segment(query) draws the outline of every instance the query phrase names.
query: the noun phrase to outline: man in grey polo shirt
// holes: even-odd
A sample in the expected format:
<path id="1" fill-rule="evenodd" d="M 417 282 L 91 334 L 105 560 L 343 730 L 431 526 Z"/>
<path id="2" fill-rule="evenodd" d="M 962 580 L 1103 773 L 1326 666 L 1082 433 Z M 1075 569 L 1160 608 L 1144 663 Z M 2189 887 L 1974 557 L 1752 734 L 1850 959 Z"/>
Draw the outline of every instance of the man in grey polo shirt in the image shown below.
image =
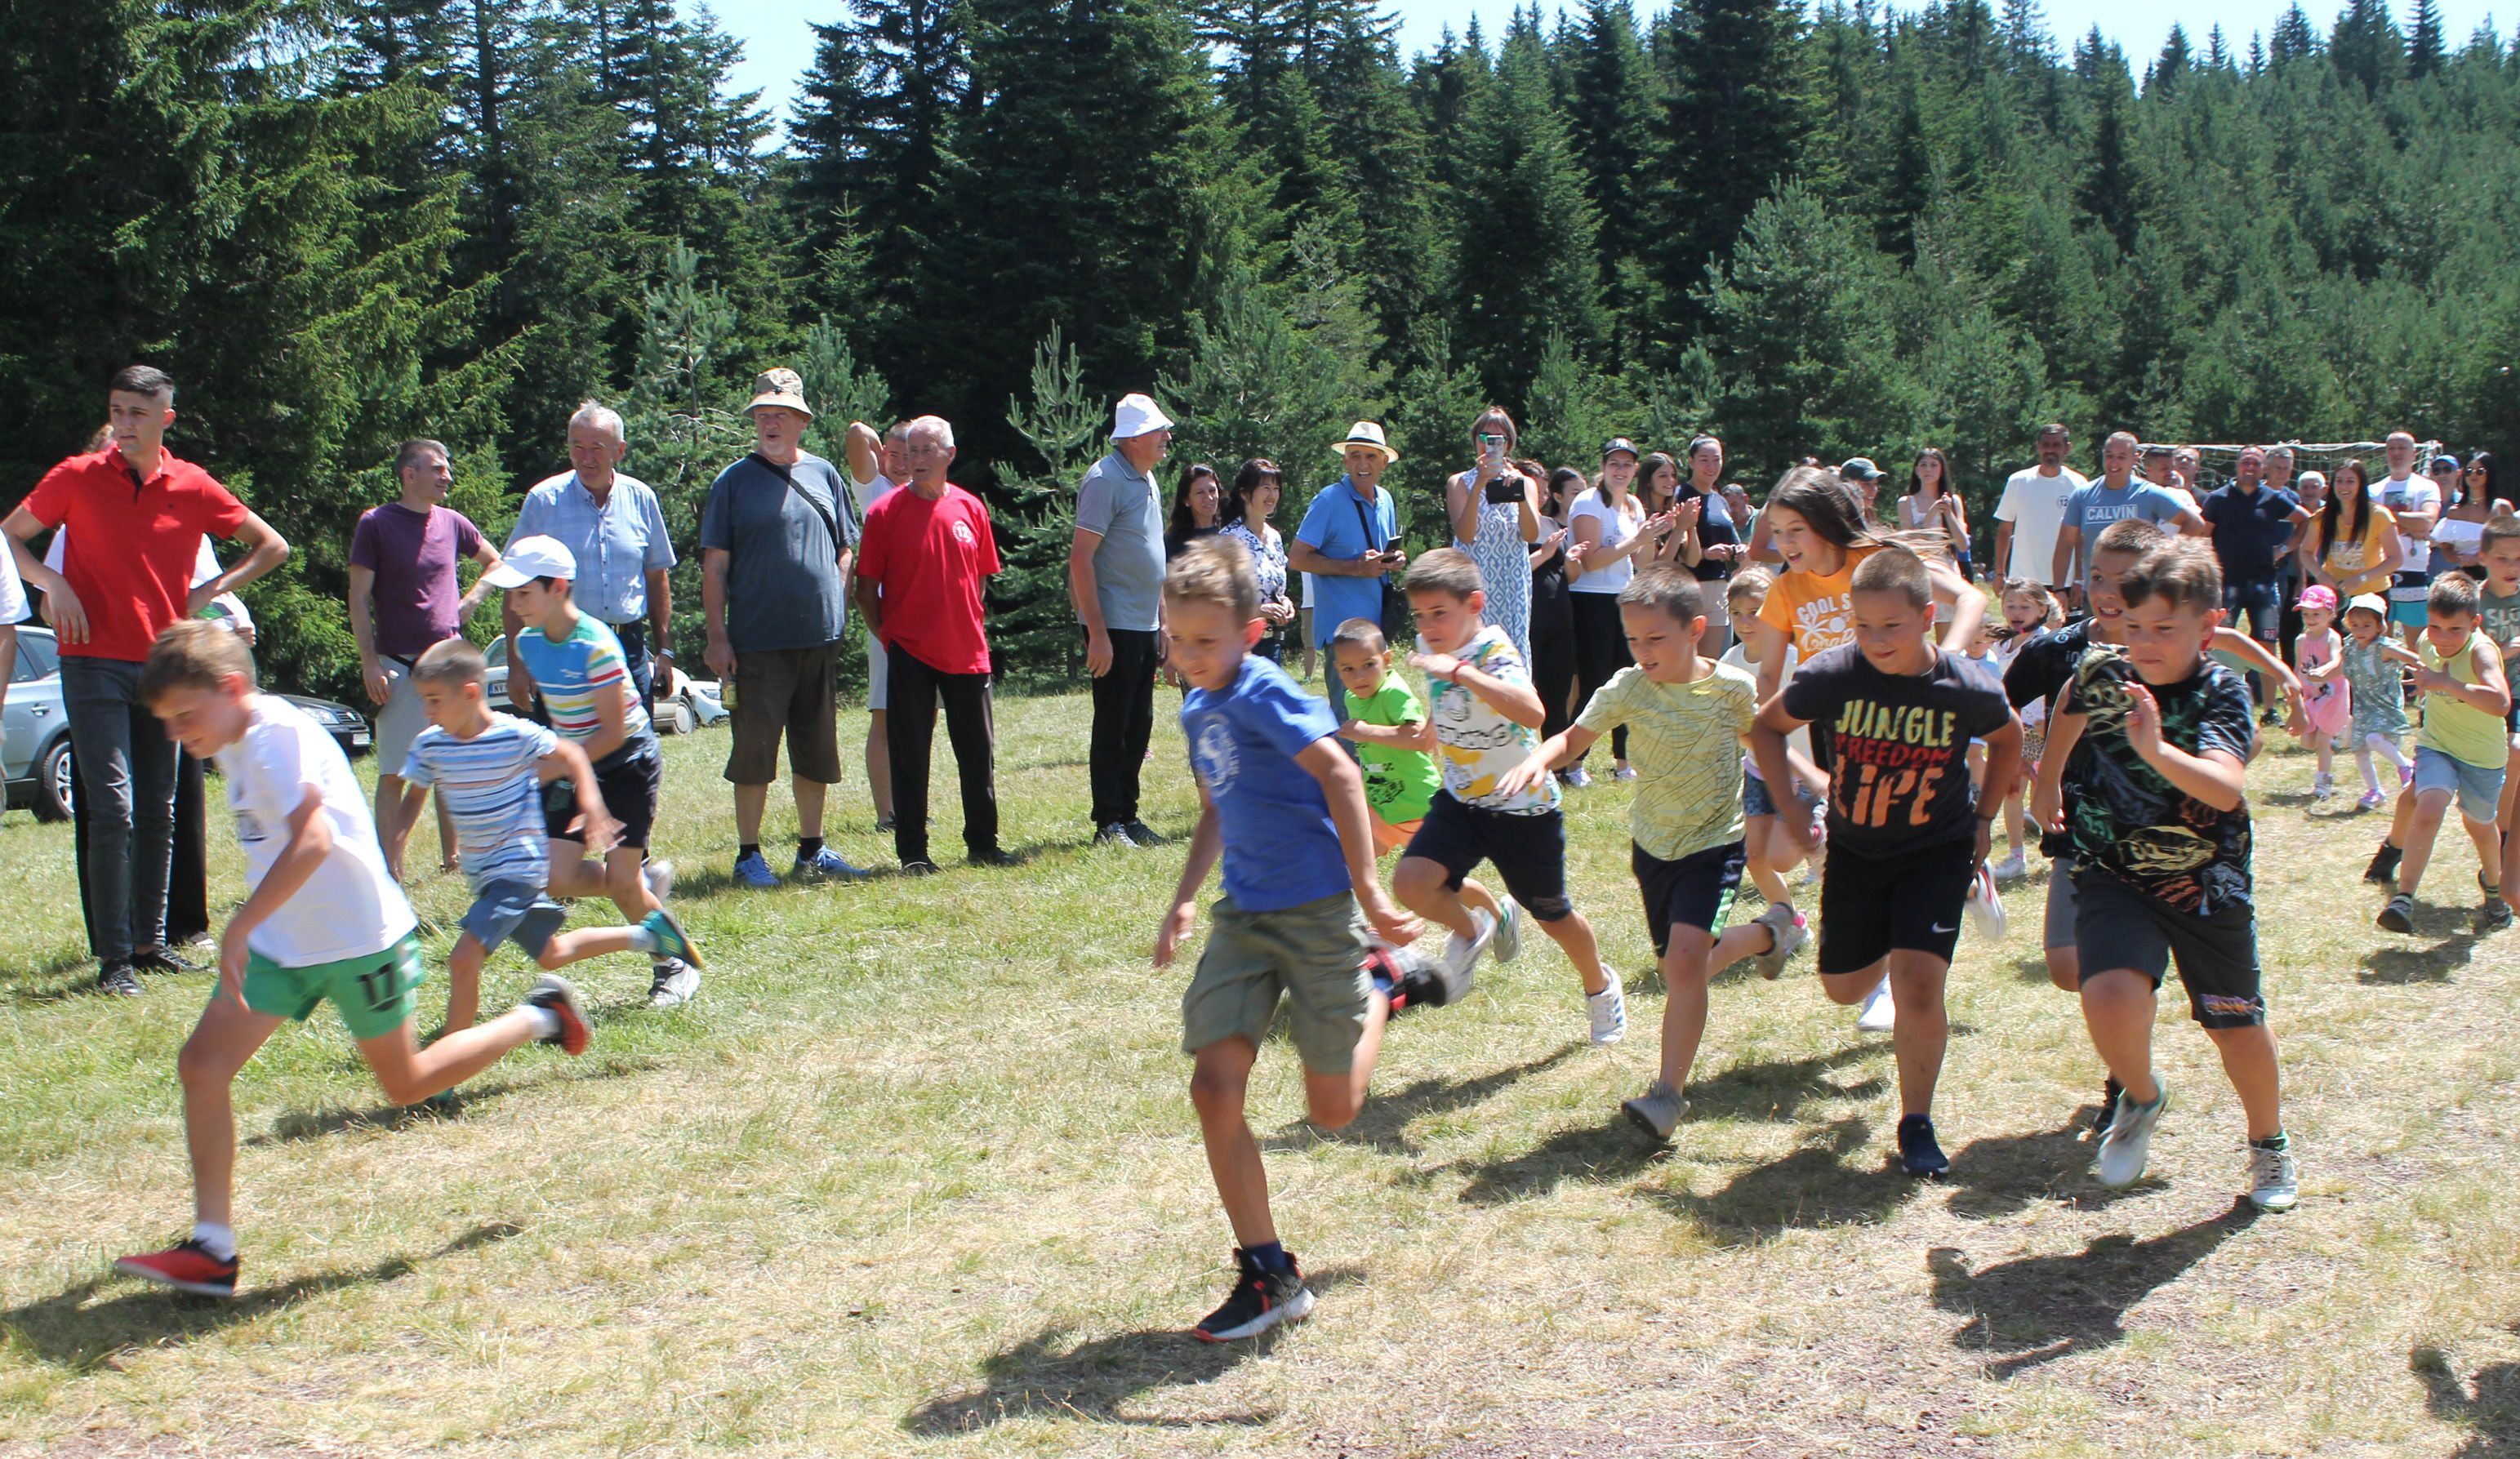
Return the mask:
<path id="1" fill-rule="evenodd" d="M 1095 843 L 1129 847 L 1161 845 L 1164 839 L 1139 819 L 1140 776 L 1151 733 L 1153 682 L 1162 657 L 1161 593 L 1165 564 L 1162 496 L 1150 473 L 1169 448 L 1173 423 L 1146 394 L 1129 394 L 1116 404 L 1111 452 L 1087 470 L 1080 484 L 1068 575 L 1072 601 L 1084 632 L 1095 705 L 1089 760 Z"/>
<path id="2" fill-rule="evenodd" d="M 672 607 L 669 571 L 678 561 L 657 497 L 646 483 L 617 469 L 627 448 L 622 417 L 592 399 L 583 403 L 567 421 L 567 449 L 573 469 L 545 479 L 526 494 L 507 545 L 530 536 L 548 536 L 566 546 L 579 569 L 573 599 L 575 608 L 604 622 L 617 638 L 643 705 L 652 701 L 655 668 L 673 663 L 669 635 Z M 522 623 L 513 607 L 502 607 L 510 672 L 508 693 L 520 709 L 532 696 L 532 682 L 514 645 Z"/>

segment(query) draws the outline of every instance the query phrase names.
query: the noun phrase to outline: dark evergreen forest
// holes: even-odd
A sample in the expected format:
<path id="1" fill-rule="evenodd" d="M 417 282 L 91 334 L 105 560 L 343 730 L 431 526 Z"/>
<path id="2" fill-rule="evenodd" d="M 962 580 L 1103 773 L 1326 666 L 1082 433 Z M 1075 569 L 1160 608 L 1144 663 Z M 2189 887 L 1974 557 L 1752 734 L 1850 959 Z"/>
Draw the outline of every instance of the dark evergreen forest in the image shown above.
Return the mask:
<path id="1" fill-rule="evenodd" d="M 1589 0 L 1406 58 L 1369 0 L 835 0 L 784 139 L 755 97 L 730 89 L 735 42 L 663 0 L 0 0 L 0 503 L 13 500 L 101 421 L 103 380 L 133 359 L 162 365 L 183 383 L 173 448 L 230 480 L 299 548 L 288 569 L 251 591 L 275 679 L 339 689 L 356 676 L 340 597 L 355 513 L 390 496 L 391 446 L 423 433 L 456 448 L 461 508 L 501 530 L 522 486 L 562 466 L 562 420 L 588 395 L 630 418 L 630 462 L 688 529 L 710 477 L 749 440 L 737 409 L 756 369 L 799 367 L 828 420 L 935 412 L 957 422 L 961 479 L 989 495 L 1014 564 L 998 592 L 1001 648 L 1016 672 L 1057 669 L 1065 482 L 1097 450 L 1113 394 L 1150 387 L 1187 425 L 1175 459 L 1280 458 L 1296 502 L 1336 469 L 1328 445 L 1358 416 L 1385 419 L 1404 459 L 1393 479 L 1426 529 L 1481 402 L 1512 408 L 1534 455 L 1582 465 L 1613 431 L 1667 449 L 1711 428 L 1754 489 L 1792 459 L 1946 449 L 1979 521 L 2043 420 L 2072 422 L 2083 468 L 2111 427 L 2161 440 L 2351 439 L 2402 425 L 2463 449 L 2520 436 L 2520 41 L 2446 35 L 2430 0 L 2400 17 L 2367 0 L 2322 22 L 2294 7 L 2268 35 L 2172 32 L 2155 55 L 2048 32 L 2036 0 L 1960 0 L 1915 8 L 1697 0 L 1642 15 L 1626 0 Z"/>

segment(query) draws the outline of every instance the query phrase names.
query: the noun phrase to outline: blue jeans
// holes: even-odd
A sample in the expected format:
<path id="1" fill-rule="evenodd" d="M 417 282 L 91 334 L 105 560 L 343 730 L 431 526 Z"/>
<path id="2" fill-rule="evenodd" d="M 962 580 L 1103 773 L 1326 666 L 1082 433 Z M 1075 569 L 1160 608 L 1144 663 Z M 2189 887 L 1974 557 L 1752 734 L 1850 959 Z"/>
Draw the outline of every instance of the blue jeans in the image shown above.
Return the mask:
<path id="1" fill-rule="evenodd" d="M 2249 580 L 2226 580 L 2223 600 L 2226 624 L 2236 629 L 2243 611 L 2248 615 L 2250 636 L 2272 647 L 2279 643 L 2282 603 L 2282 585 L 2279 578 L 2269 577 Z"/>
<path id="2" fill-rule="evenodd" d="M 67 654 L 61 659 L 61 675 L 81 801 L 90 820 L 84 871 L 93 909 L 97 955 L 104 961 L 128 960 L 135 952 L 163 949 L 177 773 L 177 748 L 154 714 L 137 697 L 141 664 Z"/>

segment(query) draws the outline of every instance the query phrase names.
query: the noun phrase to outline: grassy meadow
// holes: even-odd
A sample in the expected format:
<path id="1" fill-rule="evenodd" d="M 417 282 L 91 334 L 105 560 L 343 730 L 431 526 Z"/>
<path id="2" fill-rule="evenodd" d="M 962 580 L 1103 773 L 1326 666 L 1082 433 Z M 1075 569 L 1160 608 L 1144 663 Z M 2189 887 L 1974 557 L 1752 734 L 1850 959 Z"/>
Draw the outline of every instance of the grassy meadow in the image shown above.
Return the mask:
<path id="1" fill-rule="evenodd" d="M 698 1002 L 654 1014 L 636 956 L 577 968 L 599 1021 L 587 1058 L 533 1048 L 488 1072 L 445 1114 L 387 1110 L 332 1012 L 278 1037 L 239 1083 L 242 1297 L 227 1304 L 158 1294 L 107 1265 L 185 1233 L 191 1216 L 174 1059 L 211 976 L 154 979 L 136 1001 L 89 996 L 68 827 L 0 818 L 0 1455 L 244 1454 L 1286 1455 L 2520 1455 L 2520 1217 L 2512 1183 L 2520 941 L 2471 937 L 2474 857 L 2454 827 L 2443 840 L 2414 938 L 2379 933 L 2361 872 L 2381 818 L 2310 803 L 2310 758 L 2281 743 L 2254 771 L 2264 955 L 2305 1193 L 2294 1213 L 2248 1217 L 2237 1106 L 2181 998 L 2165 997 L 2158 1048 L 2173 1099 L 2145 1184 L 2111 1195 L 2086 1173 L 2099 1075 L 2072 1000 L 2049 988 L 2038 952 L 2044 862 L 2010 892 L 2011 939 L 1963 942 L 1950 990 L 1955 1032 L 1937 1113 L 1953 1178 L 1920 1186 L 1896 1173 L 1891 1046 L 1821 997 L 1807 953 L 1775 985 L 1742 968 L 1720 981 L 1688 1123 L 1657 1150 L 1616 1111 L 1652 1077 L 1661 1000 L 1628 866 L 1623 787 L 1571 796 L 1574 886 L 1634 995 L 1626 1043 L 1589 1047 L 1574 974 L 1543 938 L 1463 1003 L 1396 1025 L 1364 1118 L 1335 1136 L 1307 1127 L 1292 1055 L 1273 1040 L 1252 1090 L 1282 1229 L 1322 1295 L 1312 1320 L 1249 1347 L 1203 1348 L 1185 1333 L 1225 1293 L 1231 1238 L 1211 1193 L 1177 1046 L 1180 969 L 1147 962 L 1181 854 L 1089 849 L 1083 696 L 1003 700 L 999 777 L 1014 868 L 755 894 L 733 888 L 722 729 L 671 740 L 658 850 L 682 864 L 678 904 L 715 961 Z M 1184 832 L 1195 802 L 1169 719 L 1148 772 L 1150 822 Z M 833 843 L 852 860 L 890 866 L 856 773 L 834 795 Z M 450 928 L 468 902 L 461 878 L 430 873 L 415 889 L 423 914 Z M 214 905 L 241 898 L 241 859 L 213 811 Z M 486 975 L 485 1009 L 506 1007 L 533 976 L 513 949 Z M 959 814 L 940 731 L 936 848 L 959 850 Z M 434 1024 L 451 935 L 438 934 L 423 1011 Z M 767 839 L 784 867 L 793 825 L 778 789 Z M 411 863 L 435 865 L 425 824 Z"/>

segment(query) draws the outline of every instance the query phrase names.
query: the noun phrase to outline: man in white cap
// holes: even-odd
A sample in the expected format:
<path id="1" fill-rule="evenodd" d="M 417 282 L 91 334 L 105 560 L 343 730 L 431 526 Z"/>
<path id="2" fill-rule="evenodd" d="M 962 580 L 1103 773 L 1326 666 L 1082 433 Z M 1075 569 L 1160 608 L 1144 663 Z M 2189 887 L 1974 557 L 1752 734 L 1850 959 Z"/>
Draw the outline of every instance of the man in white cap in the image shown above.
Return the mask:
<path id="1" fill-rule="evenodd" d="M 1174 423 L 1148 395 L 1132 393 L 1116 403 L 1110 452 L 1088 469 L 1080 482 L 1068 570 L 1071 598 L 1085 637 L 1087 669 L 1093 678 L 1094 715 L 1089 761 L 1095 843 L 1128 847 L 1162 845 L 1164 839 L 1139 819 L 1140 780 L 1153 723 L 1152 688 L 1162 655 L 1161 592 L 1166 563 L 1162 495 L 1150 473 L 1168 450 Z"/>
<path id="2" fill-rule="evenodd" d="M 756 428 L 756 448 L 715 478 L 703 508 L 700 532 L 707 663 L 736 689 L 727 778 L 733 785 L 740 848 L 734 878 L 747 887 L 770 888 L 778 882 L 759 847 L 760 827 L 784 731 L 800 834 L 793 874 L 800 880 L 854 878 L 864 874 L 824 843 L 823 822 L 828 787 L 841 776 L 835 724 L 834 659 L 844 632 L 851 563 L 860 529 L 839 471 L 829 462 L 801 450 L 801 436 L 813 418 L 796 372 L 776 368 L 756 377 L 756 396 L 746 409 Z"/>
<path id="3" fill-rule="evenodd" d="M 1347 472 L 1316 495 L 1287 550 L 1289 569 L 1317 577 L 1313 644 L 1326 653 L 1339 624 L 1354 617 L 1381 623 L 1385 577 L 1406 566 L 1407 554 L 1400 547 L 1395 499 L 1378 486 L 1380 476 L 1397 459 L 1378 422 L 1359 420 L 1336 446 Z M 1344 690 L 1333 674 L 1329 678 L 1330 703 L 1342 722 L 1347 719 Z"/>

